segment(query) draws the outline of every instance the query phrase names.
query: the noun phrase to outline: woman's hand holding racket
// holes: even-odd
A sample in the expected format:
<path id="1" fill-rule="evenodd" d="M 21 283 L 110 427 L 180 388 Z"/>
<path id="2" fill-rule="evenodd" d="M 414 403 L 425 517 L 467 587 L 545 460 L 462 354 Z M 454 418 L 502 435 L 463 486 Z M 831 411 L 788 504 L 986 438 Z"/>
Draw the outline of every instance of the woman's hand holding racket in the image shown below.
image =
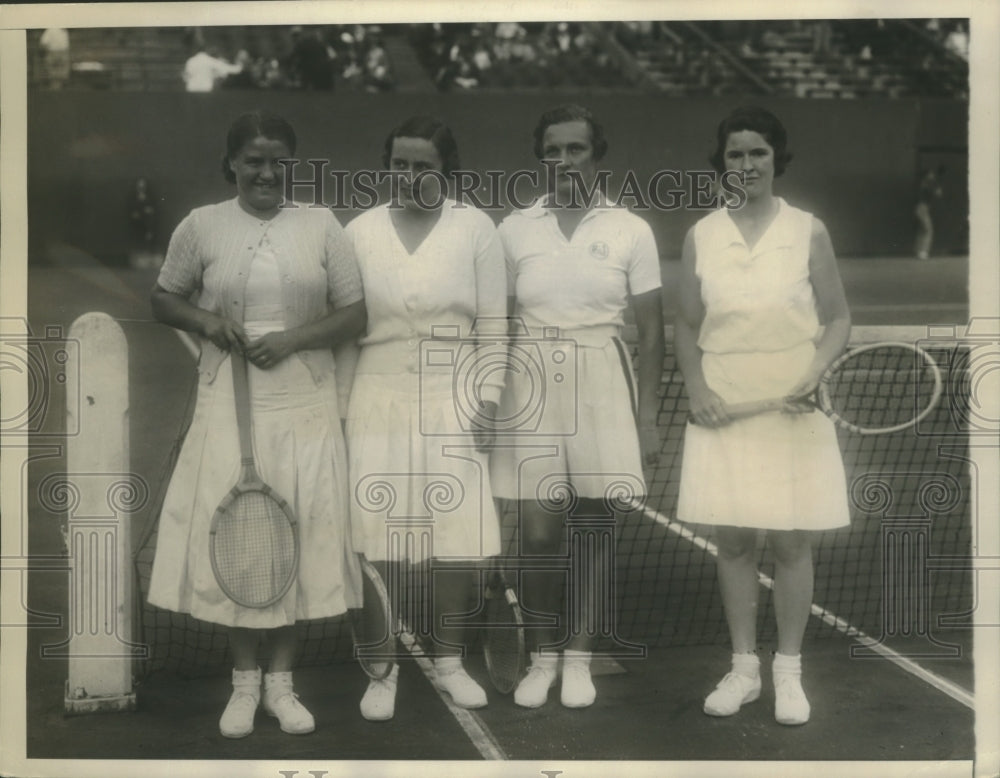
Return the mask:
<path id="1" fill-rule="evenodd" d="M 200 311 L 201 325 L 199 329 L 200 334 L 223 351 L 241 350 L 247 345 L 247 339 L 241 324 L 227 317 L 205 311 Z"/>
<path id="2" fill-rule="evenodd" d="M 244 352 L 250 362 L 260 369 L 271 369 L 295 352 L 297 348 L 294 337 L 291 331 L 276 331 L 265 335 L 245 345 Z"/>
<path id="3" fill-rule="evenodd" d="M 786 397 L 768 399 L 725 406 L 724 413 L 729 421 L 771 412 L 798 413 L 819 409 L 841 427 L 857 434 L 868 435 L 894 433 L 914 426 L 935 408 L 942 394 L 942 382 L 940 370 L 930 355 L 915 345 L 898 342 L 886 342 L 867 345 L 851 350 L 836 360 L 815 383 L 814 390 L 808 391 L 813 382 L 810 378 L 803 379 Z M 692 398 L 692 421 L 703 426 L 721 426 L 707 422 L 712 418 L 705 410 L 695 413 L 695 400 Z"/>
<path id="4" fill-rule="evenodd" d="M 691 420 L 699 426 L 712 427 L 719 427 L 728 424 L 731 420 L 727 405 L 719 395 L 705 385 L 689 387 L 689 403 Z"/>

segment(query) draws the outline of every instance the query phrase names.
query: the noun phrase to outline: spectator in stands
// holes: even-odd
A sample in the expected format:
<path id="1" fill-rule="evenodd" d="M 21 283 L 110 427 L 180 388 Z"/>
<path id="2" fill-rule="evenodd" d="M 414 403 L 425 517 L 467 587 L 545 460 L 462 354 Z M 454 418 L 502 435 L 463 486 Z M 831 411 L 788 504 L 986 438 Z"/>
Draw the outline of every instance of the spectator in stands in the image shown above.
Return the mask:
<path id="1" fill-rule="evenodd" d="M 237 64 L 233 64 L 219 57 L 214 47 L 207 49 L 202 47 L 186 61 L 182 75 L 187 92 L 211 92 L 221 80 L 230 75 L 240 72 L 243 66 Z"/>
<path id="2" fill-rule="evenodd" d="M 933 204 L 941 198 L 943 193 L 939 182 L 938 173 L 930 169 L 922 173 L 919 180 L 917 190 L 917 200 L 914 213 L 917 222 L 915 244 L 916 257 L 921 260 L 928 260 L 932 250 L 934 233 L 933 220 Z"/>
<path id="3" fill-rule="evenodd" d="M 261 87 L 256 78 L 256 66 L 249 53 L 246 49 L 240 49 L 235 57 L 234 64 L 241 68 L 239 71 L 228 76 L 221 82 L 220 87 L 226 89 L 252 89 Z"/>
<path id="4" fill-rule="evenodd" d="M 322 30 L 318 29 L 303 32 L 302 27 L 291 27 L 292 51 L 288 61 L 289 77 L 299 88 L 310 90 L 328 91 L 334 88 L 333 69 L 334 51 L 323 41 Z"/>
<path id="5" fill-rule="evenodd" d="M 40 44 L 43 55 L 44 78 L 45 84 L 48 88 L 58 90 L 63 88 L 69 80 L 71 71 L 70 58 L 70 44 L 68 30 L 61 28 L 47 28 L 41 35 Z"/>
<path id="6" fill-rule="evenodd" d="M 945 36 L 944 43 L 945 48 L 952 52 L 963 59 L 968 61 L 968 56 L 969 36 L 964 22 L 960 20 L 956 24 L 956 26 Z"/>
<path id="7" fill-rule="evenodd" d="M 369 46 L 365 58 L 365 82 L 367 90 L 373 92 L 385 91 L 391 89 L 394 83 L 394 79 L 391 68 L 391 64 L 380 35 L 374 34 L 369 37 Z"/>

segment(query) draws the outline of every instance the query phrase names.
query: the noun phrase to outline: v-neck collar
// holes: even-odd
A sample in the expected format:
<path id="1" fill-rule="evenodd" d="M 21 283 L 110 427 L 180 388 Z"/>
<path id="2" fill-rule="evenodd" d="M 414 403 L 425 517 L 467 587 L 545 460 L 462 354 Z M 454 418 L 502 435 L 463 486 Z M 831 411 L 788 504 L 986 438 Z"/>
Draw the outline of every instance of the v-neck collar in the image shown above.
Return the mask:
<path id="1" fill-rule="evenodd" d="M 747 241 L 729 210 L 725 208 L 727 220 L 731 228 L 732 237 L 730 242 L 743 244 L 751 256 L 755 255 L 768 245 L 771 237 L 775 232 L 775 227 L 783 218 L 787 209 L 787 205 L 782 197 L 775 197 L 777 204 L 777 210 L 770 222 L 755 243 L 751 246 Z"/>
<path id="2" fill-rule="evenodd" d="M 441 207 L 439 216 L 431 228 L 412 252 L 408 250 L 401 237 L 392 219 L 392 215 L 390 210 L 388 204 L 383 206 L 385 213 L 387 224 L 387 229 L 391 233 L 392 238 L 407 257 L 412 258 L 418 255 L 447 217 L 450 212 L 453 201 L 447 199 Z"/>

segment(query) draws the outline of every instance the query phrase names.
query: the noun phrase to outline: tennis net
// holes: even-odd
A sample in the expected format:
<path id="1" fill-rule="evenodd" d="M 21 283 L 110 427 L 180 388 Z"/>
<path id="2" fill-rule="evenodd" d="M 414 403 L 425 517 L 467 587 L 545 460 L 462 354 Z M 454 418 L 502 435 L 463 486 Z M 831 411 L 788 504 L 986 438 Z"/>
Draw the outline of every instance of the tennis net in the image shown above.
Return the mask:
<path id="1" fill-rule="evenodd" d="M 878 437 L 838 433 L 847 472 L 851 526 L 818 534 L 814 544 L 815 582 L 813 618 L 807 627 L 807 639 L 862 632 L 874 638 L 916 639 L 933 647 L 943 643 L 934 630 L 945 622 L 956 628 L 972 622 L 972 574 L 960 562 L 970 556 L 971 538 L 969 465 L 968 350 L 956 337 L 929 337 L 927 328 L 896 327 L 856 328 L 852 331 L 852 347 L 879 341 L 919 342 L 942 368 L 945 393 L 935 411 L 911 429 Z M 646 474 L 648 494 L 643 508 L 619 517 L 615 530 L 612 623 L 601 644 L 612 649 L 619 643 L 653 648 L 727 643 L 728 637 L 716 576 L 711 528 L 679 523 L 675 518 L 688 405 L 669 339 L 658 421 L 662 440 L 660 462 Z M 148 605 L 146 598 L 156 542 L 155 514 L 151 511 L 134 560 L 141 639 L 151 648 L 141 670 L 146 673 L 165 671 L 187 676 L 228 671 L 225 629 Z M 300 665 L 350 661 L 352 644 L 345 617 L 301 624 Z M 761 643 L 772 640 L 775 628 L 772 598 L 766 590 L 760 599 L 759 632 Z M 508 509 L 502 517 L 502 533 L 506 549 L 516 548 L 516 514 Z M 758 564 L 764 584 L 773 573 L 773 556 L 761 540 Z"/>

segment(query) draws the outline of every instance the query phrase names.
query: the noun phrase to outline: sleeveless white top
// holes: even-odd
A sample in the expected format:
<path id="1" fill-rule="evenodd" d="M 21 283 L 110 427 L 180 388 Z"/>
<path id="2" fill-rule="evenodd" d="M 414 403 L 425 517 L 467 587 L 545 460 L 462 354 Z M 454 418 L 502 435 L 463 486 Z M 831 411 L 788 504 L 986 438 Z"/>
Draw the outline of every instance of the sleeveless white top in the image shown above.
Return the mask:
<path id="1" fill-rule="evenodd" d="M 779 207 L 777 215 L 754 247 L 749 247 L 727 210 L 722 208 L 695 224 L 696 273 L 700 281 L 705 314 L 699 333 L 698 345 L 704 352 L 721 354 L 782 351 L 815 339 L 820 327 L 814 293 L 809 274 L 809 259 L 813 216 L 777 198 Z"/>

